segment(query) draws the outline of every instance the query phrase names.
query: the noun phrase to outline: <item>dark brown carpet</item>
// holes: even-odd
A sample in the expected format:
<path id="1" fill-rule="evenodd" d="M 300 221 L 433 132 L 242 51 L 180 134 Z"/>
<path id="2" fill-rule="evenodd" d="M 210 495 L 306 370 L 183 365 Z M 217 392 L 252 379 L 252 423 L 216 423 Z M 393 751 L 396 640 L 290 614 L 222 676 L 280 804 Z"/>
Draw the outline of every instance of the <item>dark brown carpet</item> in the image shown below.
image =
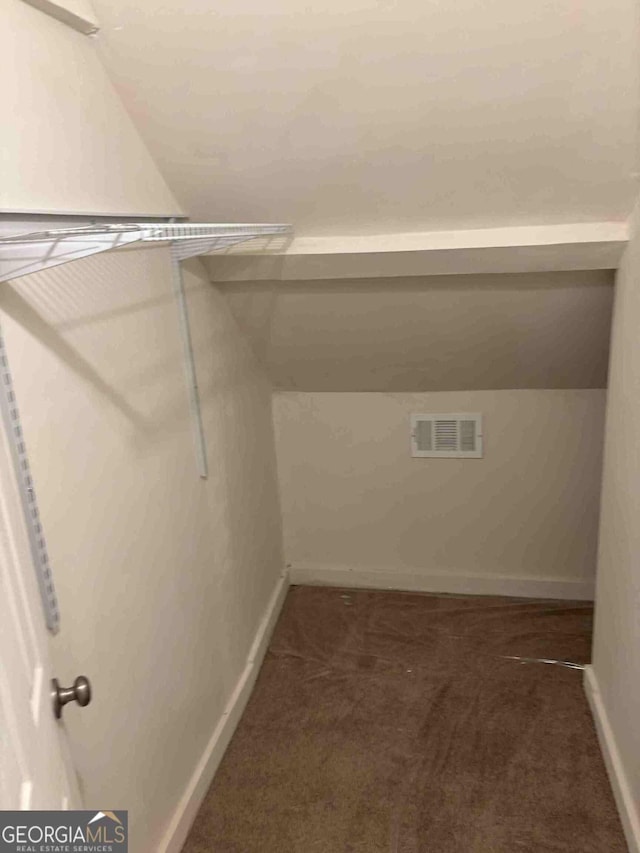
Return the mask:
<path id="1" fill-rule="evenodd" d="M 460 597 L 298 587 L 291 589 L 250 702 L 194 824 L 184 853 L 536 853 L 627 853 L 582 685 L 582 671 L 563 667 L 505 659 L 506 655 L 588 662 L 590 650 L 592 610 L 589 604 L 478 597 Z"/>

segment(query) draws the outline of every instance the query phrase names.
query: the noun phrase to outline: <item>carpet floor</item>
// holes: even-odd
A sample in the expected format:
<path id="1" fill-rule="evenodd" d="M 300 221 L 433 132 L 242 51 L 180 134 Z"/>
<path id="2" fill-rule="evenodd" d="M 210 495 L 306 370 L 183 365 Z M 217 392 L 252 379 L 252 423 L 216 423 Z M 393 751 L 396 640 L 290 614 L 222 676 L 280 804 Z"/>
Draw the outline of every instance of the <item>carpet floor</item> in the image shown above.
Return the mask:
<path id="1" fill-rule="evenodd" d="M 544 658 L 582 664 L 589 661 L 593 607 L 587 603 L 488 597 L 430 595 L 304 587 L 291 587 L 251 699 L 183 848 L 184 853 L 537 853 L 628 853 L 583 690 L 581 670 L 532 660 Z"/>

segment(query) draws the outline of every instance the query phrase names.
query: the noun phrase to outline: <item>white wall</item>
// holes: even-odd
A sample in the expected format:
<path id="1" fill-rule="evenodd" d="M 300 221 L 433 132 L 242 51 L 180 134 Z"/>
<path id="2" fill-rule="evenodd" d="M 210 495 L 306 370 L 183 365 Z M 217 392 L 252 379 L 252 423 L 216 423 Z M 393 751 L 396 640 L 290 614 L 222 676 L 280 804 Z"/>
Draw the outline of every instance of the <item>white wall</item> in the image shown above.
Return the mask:
<path id="1" fill-rule="evenodd" d="M 605 391 L 599 390 L 541 390 L 422 393 L 277 393 L 274 408 L 285 534 L 285 554 L 295 580 L 439 590 L 590 597 L 594 575 Z M 466 412 L 484 413 L 485 457 L 481 460 L 412 459 L 409 450 L 409 413 Z"/>
<path id="2" fill-rule="evenodd" d="M 82 672 L 91 679 L 95 697 L 86 709 L 66 708 L 64 717 L 87 808 L 129 808 L 132 853 L 155 853 L 245 667 L 254 638 L 283 566 L 281 526 L 275 469 L 270 384 L 241 335 L 223 299 L 196 262 L 188 262 L 186 277 L 211 476 L 204 482 L 197 476 L 177 311 L 173 295 L 168 249 L 155 247 L 98 255 L 0 286 L 0 309 L 61 608 L 61 632 L 51 642 L 57 677 L 66 685 Z M 177 207 L 95 56 L 94 42 L 18 0 L 2 3 L 0 49 L 4 86 L 0 206 L 15 209 L 171 214 Z"/>
<path id="3" fill-rule="evenodd" d="M 96 53 L 96 41 L 73 30 L 20 0 L 3 0 L 0 21 L 0 76 L 2 80 L 2 121 L 0 169 L 0 210 L 85 212 L 109 214 L 172 215 L 180 212 L 180 208 L 157 169 L 107 76 Z"/>
<path id="4" fill-rule="evenodd" d="M 65 684 L 82 672 L 93 682 L 94 700 L 86 709 L 68 708 L 64 715 L 88 808 L 129 808 L 133 853 L 156 852 L 162 834 L 244 668 L 251 643 L 283 566 L 271 414 L 270 386 L 239 333 L 222 297 L 201 275 L 198 263 L 191 262 L 187 280 L 211 476 L 203 482 L 196 472 L 177 313 L 172 293 L 168 249 L 145 249 L 92 257 L 11 283 L 0 291 L 0 308 L 61 607 L 61 632 L 52 642 L 57 677 Z"/>
<path id="5" fill-rule="evenodd" d="M 593 669 L 596 712 L 622 812 L 632 851 L 640 850 L 640 665 L 640 437 L 640 350 L 638 342 L 640 313 L 640 208 L 636 208 L 633 223 L 635 232 L 618 275 L 615 302 L 606 433 L 597 582 L 597 596 L 593 656 Z"/>

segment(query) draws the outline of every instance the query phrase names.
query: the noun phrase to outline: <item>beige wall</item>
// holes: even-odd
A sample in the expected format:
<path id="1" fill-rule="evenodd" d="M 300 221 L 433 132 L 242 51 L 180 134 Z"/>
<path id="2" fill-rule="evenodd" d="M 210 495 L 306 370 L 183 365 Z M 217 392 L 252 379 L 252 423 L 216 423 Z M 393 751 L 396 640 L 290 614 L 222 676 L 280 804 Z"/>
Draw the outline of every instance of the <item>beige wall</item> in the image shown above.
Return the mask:
<path id="1" fill-rule="evenodd" d="M 618 783 L 625 794 L 629 828 L 635 820 L 635 849 L 640 849 L 640 671 L 640 442 L 640 352 L 638 341 L 640 312 L 640 209 L 636 208 L 633 222 L 635 233 L 618 275 L 613 329 L 609 399 L 606 431 L 597 586 L 597 599 L 593 657 L 593 671 L 602 702 L 601 713 L 610 725 L 608 749 L 617 757 Z"/>
<path id="2" fill-rule="evenodd" d="M 279 393 L 273 398 L 285 533 L 285 557 L 299 580 L 318 580 L 441 590 L 589 596 L 595 563 L 605 391 L 598 390 L 492 391 L 419 394 L 393 393 Z M 482 460 L 412 459 L 409 450 L 409 413 L 466 412 L 484 414 L 485 456 Z"/>
<path id="3" fill-rule="evenodd" d="M 233 312 L 261 360 L 266 364 L 275 388 L 290 391 L 429 391 L 528 388 L 604 388 L 606 379 L 614 277 L 610 271 L 414 277 L 328 281 L 248 282 L 223 285 Z"/>
<path id="4" fill-rule="evenodd" d="M 98 58 L 95 39 L 80 34 L 20 0 L 3 0 L 0 21 L 0 77 L 2 81 L 2 118 L 0 170 L 0 210 L 87 212 L 110 214 L 177 214 L 180 208 L 157 169 L 111 84 Z"/>
<path id="5" fill-rule="evenodd" d="M 210 475 L 206 482 L 197 475 L 181 344 L 167 248 L 129 250 L 91 257 L 1 286 L 0 319 L 6 338 L 61 608 L 61 632 L 52 641 L 55 675 L 66 685 L 81 673 L 90 677 L 95 695 L 87 709 L 70 708 L 64 717 L 87 808 L 129 808 L 132 853 L 154 853 L 247 662 L 247 656 L 283 564 L 272 425 L 270 385 L 217 290 L 207 281 L 198 262 L 187 262 L 186 282 L 203 409 Z M 13 209 L 149 213 L 172 213 L 177 207 L 94 54 L 96 44 L 19 0 L 4 0 L 0 33 L 4 119 L 0 206 Z"/>
<path id="6" fill-rule="evenodd" d="M 87 808 L 129 808 L 132 853 L 154 853 L 238 681 L 283 563 L 272 427 L 270 384 L 241 337 L 222 297 L 206 279 L 197 263 L 189 262 L 186 276 L 211 475 L 205 483 L 197 475 L 168 249 L 133 250 L 92 257 L 1 286 L 0 319 L 6 337 L 61 608 L 61 632 L 51 641 L 56 675 L 65 685 L 81 673 L 90 677 L 95 697 L 87 709 L 70 708 L 64 719 Z M 1 13 L 0 64 L 4 81 L 0 205 L 6 209 L 116 213 L 173 213 L 177 206 L 117 97 L 95 53 L 95 43 L 19 0 L 4 0 Z"/>
<path id="7" fill-rule="evenodd" d="M 273 449 L 270 387 L 217 291 L 201 277 L 198 262 L 190 262 L 187 281 L 208 452 L 210 479 L 201 481 L 196 470 L 176 306 L 172 295 L 168 249 L 151 249 L 96 256 L 14 282 L 0 290 L 0 309 L 61 606 L 61 633 L 52 641 L 57 678 L 69 684 L 79 672 L 91 677 L 95 700 L 81 712 L 74 708 L 64 715 L 88 808 L 129 808 L 133 853 L 154 852 L 244 666 L 251 643 L 283 565 Z"/>

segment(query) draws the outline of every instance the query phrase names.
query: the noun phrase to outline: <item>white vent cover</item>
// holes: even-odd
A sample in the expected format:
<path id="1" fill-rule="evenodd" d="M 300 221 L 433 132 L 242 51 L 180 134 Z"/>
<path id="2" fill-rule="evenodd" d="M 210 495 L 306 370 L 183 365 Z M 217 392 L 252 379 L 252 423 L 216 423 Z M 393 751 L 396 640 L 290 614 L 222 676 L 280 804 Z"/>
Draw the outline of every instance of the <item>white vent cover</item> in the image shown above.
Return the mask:
<path id="1" fill-rule="evenodd" d="M 468 458 L 479 458 L 483 457 L 482 432 L 482 414 L 412 414 L 411 419 L 411 444 L 413 457 Z"/>

